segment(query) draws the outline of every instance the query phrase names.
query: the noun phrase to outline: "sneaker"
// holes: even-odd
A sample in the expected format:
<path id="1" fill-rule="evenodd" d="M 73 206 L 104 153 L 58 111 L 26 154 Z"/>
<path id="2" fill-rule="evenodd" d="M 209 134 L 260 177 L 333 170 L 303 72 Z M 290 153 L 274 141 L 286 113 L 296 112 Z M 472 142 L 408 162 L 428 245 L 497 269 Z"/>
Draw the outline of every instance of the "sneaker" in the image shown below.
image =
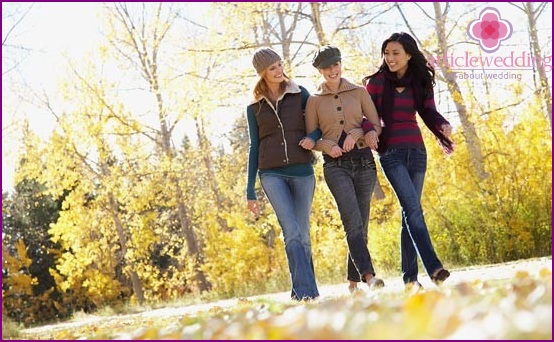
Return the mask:
<path id="1" fill-rule="evenodd" d="M 448 270 L 444 269 L 441 268 L 441 269 L 435 272 L 433 276 L 431 276 L 431 280 L 437 285 L 441 285 L 450 275 L 450 273 Z"/>
<path id="2" fill-rule="evenodd" d="M 375 277 L 372 277 L 367 283 L 368 286 L 371 290 L 376 289 L 383 288 L 385 285 L 383 280 L 379 278 Z"/>
<path id="3" fill-rule="evenodd" d="M 405 293 L 410 295 L 414 295 L 424 289 L 422 285 L 418 281 L 415 281 L 411 282 L 405 283 Z"/>

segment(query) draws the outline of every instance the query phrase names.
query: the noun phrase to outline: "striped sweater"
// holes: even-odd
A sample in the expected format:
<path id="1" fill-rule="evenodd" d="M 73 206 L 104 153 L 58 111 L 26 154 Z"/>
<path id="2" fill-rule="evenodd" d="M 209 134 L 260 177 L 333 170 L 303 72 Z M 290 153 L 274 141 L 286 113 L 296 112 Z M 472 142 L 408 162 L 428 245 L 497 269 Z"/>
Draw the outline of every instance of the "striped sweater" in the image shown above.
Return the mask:
<path id="1" fill-rule="evenodd" d="M 387 140 L 385 143 L 386 148 L 425 148 L 422 134 L 416 119 L 416 107 L 414 99 L 414 92 L 410 87 L 406 87 L 402 92 L 395 91 L 394 106 L 392 116 L 392 126 L 384 129 L 388 129 Z M 370 79 L 366 88 L 375 104 L 380 116 L 382 115 L 382 102 L 383 98 L 385 77 L 384 73 L 379 73 Z M 447 120 L 437 112 L 434 100 L 434 94 L 431 89 L 424 102 L 424 112 L 418 115 L 424 116 L 432 122 L 434 126 L 440 129 L 442 124 L 448 124 Z"/>

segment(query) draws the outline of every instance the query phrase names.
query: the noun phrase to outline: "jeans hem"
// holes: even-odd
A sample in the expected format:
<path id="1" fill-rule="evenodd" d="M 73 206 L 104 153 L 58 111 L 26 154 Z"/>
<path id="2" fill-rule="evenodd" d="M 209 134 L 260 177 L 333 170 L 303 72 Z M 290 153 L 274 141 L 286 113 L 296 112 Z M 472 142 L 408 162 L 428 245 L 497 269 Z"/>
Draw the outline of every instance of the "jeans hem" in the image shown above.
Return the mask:
<path id="1" fill-rule="evenodd" d="M 366 282 L 363 276 L 367 274 L 371 274 L 374 278 L 376 276 L 376 272 L 375 274 L 374 270 L 369 269 L 363 272 L 360 272 L 361 276 L 362 282 Z"/>

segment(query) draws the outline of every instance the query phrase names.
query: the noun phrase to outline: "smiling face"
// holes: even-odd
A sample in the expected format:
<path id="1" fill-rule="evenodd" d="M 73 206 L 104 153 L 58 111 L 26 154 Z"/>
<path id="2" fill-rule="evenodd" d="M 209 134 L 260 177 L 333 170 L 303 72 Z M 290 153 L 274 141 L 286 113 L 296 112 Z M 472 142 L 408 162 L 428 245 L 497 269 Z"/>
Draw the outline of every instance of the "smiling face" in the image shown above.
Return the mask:
<path id="1" fill-rule="evenodd" d="M 406 52 L 403 47 L 399 42 L 389 42 L 386 46 L 384 53 L 385 62 L 389 68 L 390 72 L 395 72 L 399 78 L 403 77 L 408 67 L 408 62 L 411 58 L 411 55 Z"/>
<path id="2" fill-rule="evenodd" d="M 285 80 L 283 70 L 283 65 L 282 61 L 277 61 L 269 66 L 263 73 L 263 77 L 268 85 L 274 84 L 278 84 L 284 81 Z"/>
<path id="3" fill-rule="evenodd" d="M 318 69 L 321 74 L 322 75 L 329 86 L 335 85 L 336 86 L 340 85 L 341 76 L 342 72 L 342 65 L 340 61 L 330 65 L 329 67 L 321 69 Z"/>

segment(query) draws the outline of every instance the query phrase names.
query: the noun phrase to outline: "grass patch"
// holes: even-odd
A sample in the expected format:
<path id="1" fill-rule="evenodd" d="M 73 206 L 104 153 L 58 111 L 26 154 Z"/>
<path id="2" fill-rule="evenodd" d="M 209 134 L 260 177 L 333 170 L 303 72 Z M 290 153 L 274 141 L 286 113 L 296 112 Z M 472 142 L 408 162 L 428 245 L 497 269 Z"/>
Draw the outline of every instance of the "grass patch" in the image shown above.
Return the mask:
<path id="1" fill-rule="evenodd" d="M 8 339 L 15 339 L 19 337 L 20 335 L 20 331 L 23 327 L 2 315 L 2 338 L 3 340 Z"/>

